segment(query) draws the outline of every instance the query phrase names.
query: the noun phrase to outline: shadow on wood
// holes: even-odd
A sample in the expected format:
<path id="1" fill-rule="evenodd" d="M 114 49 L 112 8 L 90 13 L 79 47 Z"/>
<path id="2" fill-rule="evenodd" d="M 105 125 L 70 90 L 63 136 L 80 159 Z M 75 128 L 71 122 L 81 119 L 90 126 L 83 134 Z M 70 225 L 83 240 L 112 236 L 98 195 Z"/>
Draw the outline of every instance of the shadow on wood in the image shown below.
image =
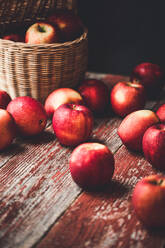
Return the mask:
<path id="1" fill-rule="evenodd" d="M 46 130 L 41 133 L 37 135 L 29 137 L 22 137 L 21 136 L 20 141 L 26 144 L 45 144 L 50 142 L 54 140 L 55 139 L 55 135 L 50 131 Z"/>
<path id="2" fill-rule="evenodd" d="M 89 190 L 85 190 L 87 194 L 91 194 L 97 198 L 115 198 L 120 198 L 122 197 L 129 192 L 129 187 L 127 185 L 123 184 L 118 181 L 114 179 L 112 179 L 109 183 L 104 185 L 104 186 L 97 188 Z"/>

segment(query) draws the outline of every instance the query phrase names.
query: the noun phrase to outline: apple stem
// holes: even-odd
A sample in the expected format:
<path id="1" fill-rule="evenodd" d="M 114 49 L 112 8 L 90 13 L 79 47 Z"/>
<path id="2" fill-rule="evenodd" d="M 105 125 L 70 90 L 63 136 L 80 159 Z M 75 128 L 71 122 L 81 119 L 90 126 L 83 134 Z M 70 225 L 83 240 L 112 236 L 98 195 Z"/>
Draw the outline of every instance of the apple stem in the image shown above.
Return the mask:
<path id="1" fill-rule="evenodd" d="M 153 180 L 149 182 L 154 185 L 158 185 L 158 186 L 162 184 L 163 183 L 163 179 L 158 180 L 160 181 Z"/>
<path id="2" fill-rule="evenodd" d="M 134 82 L 136 81 L 132 82 L 127 82 L 127 85 L 131 87 L 139 88 L 139 84 L 140 85 L 139 81 Z"/>
<path id="3" fill-rule="evenodd" d="M 41 120 L 39 120 L 39 125 L 41 125 L 43 121 Z"/>
<path id="4" fill-rule="evenodd" d="M 73 110 L 76 109 L 76 105 L 74 103 L 72 106 Z"/>
<path id="5" fill-rule="evenodd" d="M 160 179 L 158 183 L 158 185 L 161 185 L 163 183 L 163 179 Z"/>
<path id="6" fill-rule="evenodd" d="M 39 25 L 38 24 L 38 28 L 39 32 L 45 32 L 45 28 L 43 26 Z"/>

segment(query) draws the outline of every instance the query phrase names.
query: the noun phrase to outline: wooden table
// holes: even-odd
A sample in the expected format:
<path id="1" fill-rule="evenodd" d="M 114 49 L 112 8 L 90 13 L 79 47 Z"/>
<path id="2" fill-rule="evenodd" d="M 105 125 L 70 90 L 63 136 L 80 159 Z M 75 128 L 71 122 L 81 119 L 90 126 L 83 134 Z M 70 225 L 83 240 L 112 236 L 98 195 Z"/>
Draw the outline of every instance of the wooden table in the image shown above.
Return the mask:
<path id="1" fill-rule="evenodd" d="M 27 248 L 31 247 L 40 248 L 107 248 L 111 247 L 132 248 L 161 248 L 165 247 L 165 230 L 147 230 L 136 218 L 131 202 L 131 195 L 134 187 L 138 180 L 145 176 L 156 172 L 148 162 L 144 159 L 142 154 L 132 153 L 125 148 L 117 134 L 117 129 L 122 119 L 114 115 L 95 118 L 95 122 L 92 139 L 105 143 L 111 150 L 114 154 L 115 160 L 115 171 L 112 182 L 105 188 L 97 192 L 85 192 L 74 183 L 71 177 L 68 167 L 68 163 L 72 150 L 71 148 L 62 147 L 53 134 L 52 126 L 49 124 L 45 131 L 40 137 L 26 140 L 19 138 L 5 151 L 0 153 L 0 248 Z M 127 80 L 128 77 L 87 73 L 87 77 L 96 77 L 101 79 L 110 86 L 121 80 Z M 159 101 L 148 101 L 145 108 L 155 110 L 159 104 L 163 102 L 163 97 L 159 97 Z"/>

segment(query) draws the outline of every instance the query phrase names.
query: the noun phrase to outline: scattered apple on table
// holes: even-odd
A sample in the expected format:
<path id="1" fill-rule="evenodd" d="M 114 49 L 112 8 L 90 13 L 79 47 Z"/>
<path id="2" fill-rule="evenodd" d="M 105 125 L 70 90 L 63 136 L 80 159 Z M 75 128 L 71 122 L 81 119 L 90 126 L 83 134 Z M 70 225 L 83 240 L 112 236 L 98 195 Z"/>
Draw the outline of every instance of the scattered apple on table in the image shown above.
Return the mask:
<path id="1" fill-rule="evenodd" d="M 73 151 L 70 158 L 69 164 L 71 175 L 74 181 L 81 187 L 87 189 L 96 188 L 104 185 L 110 182 L 112 178 L 114 171 L 114 163 L 115 165 L 114 157 L 112 153 L 107 146 L 100 143 L 83 143 L 76 147 Z"/>
<path id="2" fill-rule="evenodd" d="M 142 144 L 144 156 L 148 162 L 152 165 L 157 169 L 161 170 L 165 170 L 165 124 L 155 124 L 157 125 L 153 125 L 146 130 L 143 137 Z"/>
<path id="3" fill-rule="evenodd" d="M 160 120 L 160 122 L 165 123 L 165 104 L 163 104 L 157 109 L 156 113 Z"/>
<path id="4" fill-rule="evenodd" d="M 62 42 L 71 41 L 77 38 L 82 34 L 83 30 L 83 25 L 81 20 L 79 16 L 74 13 L 72 12 L 74 11 L 64 9 L 61 9 L 57 10 L 48 17 L 47 21 L 51 24 L 57 26 L 60 32 L 60 41 Z"/>
<path id="5" fill-rule="evenodd" d="M 45 44 L 54 43 L 59 41 L 58 32 L 56 28 L 52 25 L 48 23 L 44 22 L 37 22 L 30 26 L 26 32 L 25 37 L 25 42 L 29 44 Z"/>
<path id="6" fill-rule="evenodd" d="M 0 90 L 0 108 L 5 109 L 6 109 L 7 106 L 11 100 L 12 100 L 10 96 L 6 91 L 2 90 Z"/>
<path id="7" fill-rule="evenodd" d="M 145 132 L 150 126 L 154 124 L 159 123 L 159 119 L 157 115 L 153 111 L 149 110 L 137 110 L 139 111 L 135 111 L 129 114 L 123 119 L 118 128 L 117 132 L 119 136 L 123 143 L 128 149 L 136 151 L 141 151 L 142 149 L 142 139 Z"/>
<path id="8" fill-rule="evenodd" d="M 86 107 L 82 105 L 75 104 L 71 104 L 67 103 L 69 104 L 63 104 L 57 108 L 53 115 L 52 123 L 53 125 L 53 129 L 56 136 L 61 144 L 67 146 L 75 146 L 87 140 L 92 132 L 93 124 L 93 116 L 91 111 Z"/>
<path id="9" fill-rule="evenodd" d="M 85 80 L 81 82 L 78 88 L 78 90 L 83 98 L 86 104 L 94 114 L 98 114 L 102 113 L 106 110 L 108 109 L 109 103 L 109 91 L 108 87 L 103 81 L 95 79 L 85 79 Z"/>
<path id="10" fill-rule="evenodd" d="M 15 137 L 16 133 L 15 134 L 16 129 L 13 117 L 12 116 L 7 110 L 1 109 L 0 110 L 0 150 L 2 150 L 8 147 L 12 142 Z"/>
<path id="11" fill-rule="evenodd" d="M 111 106 L 114 112 L 118 115 L 122 117 L 123 117 L 137 110 L 143 109 L 143 108 L 145 105 L 146 98 L 145 93 L 144 86 L 141 84 L 134 82 L 119 82 L 115 85 L 114 85 L 112 89 L 110 94 L 110 98 Z"/>
<path id="12" fill-rule="evenodd" d="M 18 133 L 23 136 L 31 136 L 36 135 L 42 132 L 45 128 L 47 121 L 47 116 L 44 108 L 42 104 L 38 101 L 28 96 L 19 96 L 21 97 L 17 97 L 11 101 L 10 102 L 7 107 L 7 111 L 12 115 L 15 121 Z"/>
<path id="13" fill-rule="evenodd" d="M 44 106 L 46 111 L 47 115 L 49 118 L 53 116 L 54 111 L 61 105 L 67 103 L 83 104 L 83 99 L 81 95 L 76 90 L 69 88 L 59 88 L 50 93 L 46 99 L 45 102 Z"/>
<path id="14" fill-rule="evenodd" d="M 147 96 L 155 96 L 162 86 L 164 82 L 163 83 L 164 74 L 162 70 L 159 65 L 153 63 L 147 62 L 139 64 L 133 69 L 131 77 L 132 82 L 137 81 L 144 85 L 146 92 Z"/>
<path id="15" fill-rule="evenodd" d="M 140 180 L 135 186 L 132 196 L 132 201 L 133 205 L 136 215 L 141 222 L 146 226 L 150 228 L 152 228 L 165 227 L 165 210 L 164 212 L 165 206 L 165 176 L 161 175 L 150 175 Z"/>

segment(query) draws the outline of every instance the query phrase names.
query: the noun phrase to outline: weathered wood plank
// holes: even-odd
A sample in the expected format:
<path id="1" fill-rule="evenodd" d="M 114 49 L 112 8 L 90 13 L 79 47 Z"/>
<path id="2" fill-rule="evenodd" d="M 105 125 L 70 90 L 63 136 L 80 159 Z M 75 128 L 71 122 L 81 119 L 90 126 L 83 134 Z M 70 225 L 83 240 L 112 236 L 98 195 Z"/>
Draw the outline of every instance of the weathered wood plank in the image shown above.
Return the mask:
<path id="1" fill-rule="evenodd" d="M 94 72 L 87 72 L 86 74 L 86 78 L 96 78 L 104 81 L 104 83 L 106 83 L 110 89 L 114 84 L 115 84 L 120 81 L 129 81 L 129 76 L 117 75 L 108 74 L 100 73 L 99 74 Z"/>
<path id="2" fill-rule="evenodd" d="M 53 134 L 52 128 L 50 125 L 42 135 L 35 140 L 17 140 L 14 146 L 18 148 L 14 152 L 12 149 L 3 153 L 0 157 L 1 168 L 0 169 L 0 248 L 17 248 L 32 247 L 50 228 L 82 192 L 80 188 L 75 185 L 71 178 L 68 168 L 68 162 L 72 149 L 61 146 L 55 138 Z M 115 116 L 107 116 L 95 119 L 95 125 L 93 133 L 92 140 L 96 140 L 104 143 L 115 153 L 122 145 L 120 140 L 116 133 L 119 124 L 122 120 Z M 92 206 L 96 208 L 95 200 L 99 202 L 100 195 L 82 194 L 80 198 L 80 205 L 87 204 L 86 208 L 90 213 L 90 203 L 88 207 L 87 201 L 91 202 Z M 116 82 L 120 80 L 128 80 L 124 77 L 118 76 L 106 76 L 104 74 L 97 76 L 91 73 L 86 76 L 96 77 L 104 80 L 110 87 Z M 109 196 L 109 192 L 105 192 L 102 197 L 106 209 L 107 199 Z M 119 184 L 114 182 L 111 193 L 113 189 L 120 188 Z M 147 103 L 149 108 L 153 108 L 155 101 Z M 90 231 L 95 239 L 95 228 L 91 227 Z M 87 238 L 85 245 L 90 248 L 91 243 Z M 100 242 L 104 243 L 106 239 L 100 236 Z M 83 228 L 83 222 L 78 224 Z M 89 234 L 87 232 L 83 234 L 88 237 Z M 88 222 L 88 216 L 84 219 Z M 71 229 L 73 233 L 77 230 Z M 92 195 L 92 201 L 89 199 Z M 102 221 L 101 226 L 105 224 Z M 85 211 L 82 207 L 81 211 Z M 83 217 L 80 221 L 84 221 Z M 102 229 L 106 229 L 105 225 Z M 63 247 L 61 243 L 59 247 Z M 114 199 L 114 205 L 115 203 L 115 196 Z M 55 247 L 52 242 L 53 247 Z"/>
<path id="3" fill-rule="evenodd" d="M 68 207 L 81 192 L 81 189 L 76 186 L 72 180 L 68 168 L 68 162 L 72 149 L 61 146 L 54 136 L 51 125 L 37 140 L 17 140 L 18 150 L 15 157 L 11 149 L 11 155 L 10 157 L 7 151 L 1 156 L 0 181 L 0 247 L 10 248 L 30 247 L 40 239 L 48 230 L 51 226 Z M 95 119 L 95 125 L 92 139 L 107 143 L 107 144 L 114 153 L 121 145 L 121 140 L 115 135 L 117 127 L 121 120 L 115 116 L 111 117 L 106 117 Z"/>
<path id="4" fill-rule="evenodd" d="M 150 164 L 146 162 L 142 155 L 129 152 L 123 145 L 115 155 L 115 173 L 111 184 L 100 192 L 85 192 L 80 195 L 72 205 L 60 219 L 52 228 L 45 238 L 35 247 L 40 248 L 70 248 L 68 247 L 77 248 L 77 247 L 82 248 L 86 247 L 91 248 L 108 248 L 112 247 L 119 248 L 137 247 L 156 248 L 154 247 L 161 248 L 165 243 L 165 230 L 158 232 L 150 232 L 137 220 L 132 207 L 131 200 L 132 189 L 139 179 L 147 175 L 155 173 Z"/>
<path id="5" fill-rule="evenodd" d="M 12 144 L 6 149 L 0 152 L 0 168 L 10 159 L 14 156 L 15 156 L 20 153 L 25 149 L 26 143 L 23 143 L 21 139 L 17 138 L 18 139 L 14 140 Z M 51 125 L 51 121 L 49 119 L 47 122 L 46 128 L 47 127 Z"/>
<path id="6" fill-rule="evenodd" d="M 52 247 L 68 248 L 70 247 L 75 248 L 79 247 L 100 248 L 111 248 L 109 247 L 122 248 L 134 247 L 143 248 L 143 247 L 150 248 L 161 248 L 165 246 L 165 230 L 154 230 L 156 231 L 147 230 L 137 219 L 132 206 L 131 201 L 132 191 L 137 181 L 143 177 L 157 172 L 144 158 L 142 154 L 132 153 L 123 146 L 121 146 L 117 152 L 116 148 L 115 160 L 116 162 L 115 169 L 115 173 L 111 184 L 100 192 L 84 192 L 80 195 L 59 220 L 51 229 L 47 235 L 39 244 L 34 247 L 39 248 Z M 162 92 L 159 102 L 155 106 L 155 101 L 149 100 L 144 108 L 148 109 L 156 109 L 159 105 L 165 101 L 164 92 Z M 103 141 L 109 146 L 110 139 Z M 104 127 L 102 127 L 102 135 L 104 135 Z M 119 125 L 119 120 L 115 120 L 117 125 Z M 114 130 L 113 136 L 116 136 L 116 130 Z"/>
<path id="7" fill-rule="evenodd" d="M 33 243 L 33 239 L 35 239 L 47 230 L 47 225 L 51 225 L 58 216 L 64 211 L 77 195 L 80 191 L 79 189 L 73 186 L 72 181 L 68 172 L 68 168 L 65 161 L 69 158 L 70 150 L 68 149 L 62 149 L 57 140 L 55 140 L 50 126 L 48 130 L 49 132 L 44 133 L 46 141 L 48 136 L 52 138 L 48 142 L 41 144 L 32 144 L 26 143 L 25 150 L 16 156 L 11 158 L 0 170 L 0 188 L 1 192 L 0 229 L 0 246 L 11 247 L 30 247 Z M 24 246 L 24 240 L 27 240 Z"/>

